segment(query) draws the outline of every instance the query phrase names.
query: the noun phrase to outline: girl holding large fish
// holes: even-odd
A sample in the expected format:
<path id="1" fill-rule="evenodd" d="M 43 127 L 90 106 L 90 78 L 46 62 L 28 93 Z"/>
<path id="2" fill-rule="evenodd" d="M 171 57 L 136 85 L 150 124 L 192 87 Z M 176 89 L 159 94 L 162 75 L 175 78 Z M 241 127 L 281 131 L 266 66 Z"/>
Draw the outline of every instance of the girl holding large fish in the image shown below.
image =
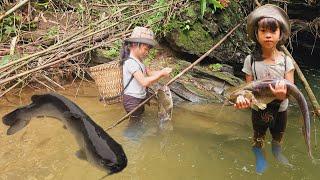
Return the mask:
<path id="1" fill-rule="evenodd" d="M 267 4 L 256 9 L 249 15 L 247 23 L 247 29 L 249 37 L 256 42 L 256 47 L 251 54 L 246 57 L 242 71 L 246 74 L 246 82 L 267 79 L 279 79 L 275 85 L 276 86 L 269 85 L 271 91 L 276 98 L 277 99 L 267 104 L 267 107 L 263 110 L 252 110 L 252 122 L 254 133 L 253 141 L 254 141 L 252 150 L 256 158 L 256 169 L 257 173 L 263 173 L 267 167 L 267 163 L 265 159 L 263 150 L 266 132 L 268 127 L 272 136 L 272 152 L 276 159 L 285 164 L 290 165 L 288 160 L 282 153 L 281 144 L 286 127 L 287 121 L 287 110 L 288 104 L 286 82 L 280 79 L 285 79 L 294 84 L 294 66 L 291 59 L 281 51 L 279 47 L 285 43 L 290 34 L 290 28 L 288 15 L 280 8 L 278 6 Z M 241 109 L 250 107 L 252 102 L 247 98 L 245 96 L 239 95 L 236 100 L 235 107 Z"/>

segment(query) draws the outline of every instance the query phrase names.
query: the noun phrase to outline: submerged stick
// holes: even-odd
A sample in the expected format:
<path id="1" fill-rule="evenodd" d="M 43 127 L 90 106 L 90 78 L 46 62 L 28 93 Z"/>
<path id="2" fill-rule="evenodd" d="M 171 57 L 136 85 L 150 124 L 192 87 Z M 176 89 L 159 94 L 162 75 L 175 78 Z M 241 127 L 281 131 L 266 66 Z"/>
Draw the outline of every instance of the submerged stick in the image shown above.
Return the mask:
<path id="1" fill-rule="evenodd" d="M 168 82 L 167 81 L 166 86 L 170 85 L 173 82 L 180 77 L 185 73 L 192 68 L 206 57 L 214 50 L 224 42 L 239 26 L 243 24 L 244 21 L 237 25 L 227 34 L 215 45 L 209 50 L 194 62 L 189 66 L 173 78 Z M 107 128 L 106 131 L 107 131 L 115 127 L 126 119 L 134 112 L 139 108 L 146 103 L 153 97 L 157 94 L 156 93 L 154 94 L 153 94 L 141 103 L 135 108 L 120 119 Z"/>

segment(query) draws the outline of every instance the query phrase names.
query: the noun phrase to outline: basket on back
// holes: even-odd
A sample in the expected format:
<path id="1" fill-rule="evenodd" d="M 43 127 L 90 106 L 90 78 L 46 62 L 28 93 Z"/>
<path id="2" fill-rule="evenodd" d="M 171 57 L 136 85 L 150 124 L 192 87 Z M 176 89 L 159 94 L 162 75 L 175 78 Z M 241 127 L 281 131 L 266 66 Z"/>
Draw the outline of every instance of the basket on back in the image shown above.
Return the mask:
<path id="1" fill-rule="evenodd" d="M 122 69 L 122 65 L 120 65 L 120 61 L 115 60 L 108 63 L 103 64 L 95 66 L 90 68 L 91 75 L 95 81 L 95 82 L 98 87 L 98 88 L 102 102 L 103 101 L 107 104 L 112 104 L 117 103 L 122 101 L 123 85 L 123 81 L 122 76 L 123 78 Z"/>

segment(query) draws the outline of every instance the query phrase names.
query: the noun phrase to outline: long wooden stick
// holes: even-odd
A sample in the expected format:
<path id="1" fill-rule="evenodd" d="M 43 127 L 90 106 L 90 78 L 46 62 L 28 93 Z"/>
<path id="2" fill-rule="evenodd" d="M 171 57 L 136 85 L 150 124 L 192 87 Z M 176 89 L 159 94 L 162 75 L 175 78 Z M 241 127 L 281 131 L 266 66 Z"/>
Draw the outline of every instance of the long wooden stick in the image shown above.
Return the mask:
<path id="1" fill-rule="evenodd" d="M 209 50 L 194 62 L 189 66 L 173 78 L 170 81 L 166 83 L 166 86 L 170 85 L 173 82 L 180 77 L 185 73 L 192 68 L 206 57 L 214 50 L 224 42 L 239 26 L 243 24 L 244 21 L 235 26 L 228 34 L 227 34 L 215 45 Z M 155 96 L 157 94 L 153 94 L 141 103 L 135 108 L 120 119 L 107 128 L 106 131 L 107 131 L 115 127 L 129 117 L 129 116 L 143 105 L 148 102 L 151 98 Z"/>
<path id="2" fill-rule="evenodd" d="M 6 14 L 0 15 L 0 21 L 10 14 L 12 13 L 21 7 L 29 1 L 30 0 L 24 0 L 22 1 L 21 1 L 12 8 L 5 13 Z"/>
<path id="3" fill-rule="evenodd" d="M 292 59 L 296 72 L 298 75 L 298 76 L 302 82 L 306 91 L 310 101 L 314 110 L 314 112 L 319 118 L 320 116 L 320 106 L 309 84 L 300 68 L 290 53 L 285 46 L 282 45 L 281 48 L 284 53 Z"/>

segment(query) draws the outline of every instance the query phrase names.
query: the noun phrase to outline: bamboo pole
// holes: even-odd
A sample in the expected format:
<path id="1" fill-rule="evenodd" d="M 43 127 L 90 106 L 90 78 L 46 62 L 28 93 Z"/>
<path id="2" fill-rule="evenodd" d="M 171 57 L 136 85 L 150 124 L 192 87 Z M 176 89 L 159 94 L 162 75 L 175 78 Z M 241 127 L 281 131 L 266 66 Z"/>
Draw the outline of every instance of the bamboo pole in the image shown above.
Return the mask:
<path id="1" fill-rule="evenodd" d="M 170 85 L 173 82 L 180 77 L 185 73 L 196 65 L 206 57 L 214 50 L 218 47 L 234 32 L 239 26 L 243 24 L 244 21 L 237 25 L 227 34 L 215 45 L 209 50 L 194 62 L 189 66 L 173 78 L 168 82 L 167 81 L 166 86 Z M 141 103 L 135 108 L 120 119 L 107 128 L 106 131 L 107 131 L 115 127 L 126 119 L 134 112 L 139 108 L 146 103 L 153 97 L 157 94 L 156 93 L 154 94 L 153 94 Z"/>
<path id="2" fill-rule="evenodd" d="M 22 76 L 26 75 L 39 70 L 52 66 L 56 64 L 64 62 L 72 58 L 80 55 L 93 50 L 100 47 L 104 46 L 104 45 L 115 41 L 119 39 L 123 36 L 129 36 L 130 34 L 131 33 L 123 32 L 125 33 L 121 33 L 116 36 L 117 38 L 112 39 L 104 43 L 102 43 L 91 48 L 89 48 L 85 50 L 80 52 L 56 61 L 52 62 L 49 63 L 42 66 L 40 66 L 16 75 L 2 80 L 0 80 L 0 85 L 18 78 Z"/>
<path id="3" fill-rule="evenodd" d="M 30 0 L 25 0 L 21 1 L 12 8 L 5 13 L 6 14 L 0 15 L 0 20 L 1 22 L 3 18 L 4 20 L 4 18 L 18 9 L 28 2 Z"/>
<path id="4" fill-rule="evenodd" d="M 62 44 L 67 41 L 80 34 L 84 32 L 90 28 L 90 26 L 88 26 L 84 28 L 73 34 L 57 43 L 58 44 L 52 45 L 55 46 Z M 99 25 L 110 18 L 121 12 L 126 9 L 128 8 L 126 7 L 123 8 L 119 10 L 118 10 L 111 15 L 108 16 L 94 23 L 93 26 L 95 26 Z"/>
<path id="5" fill-rule="evenodd" d="M 55 46 L 56 45 L 51 46 L 47 49 L 44 50 L 37 53 L 32 54 L 6 64 L 6 65 L 1 66 L 0 69 L 1 70 L 16 63 L 29 59 L 35 57 L 53 50 L 64 46 L 71 43 L 76 42 L 80 40 L 94 35 L 108 29 L 117 25 L 123 22 L 137 17 L 148 12 L 163 8 L 168 6 L 161 6 L 146 10 L 131 16 L 110 25 L 97 31 L 90 33 L 86 35 L 72 40 L 63 44 L 62 44 Z"/>

